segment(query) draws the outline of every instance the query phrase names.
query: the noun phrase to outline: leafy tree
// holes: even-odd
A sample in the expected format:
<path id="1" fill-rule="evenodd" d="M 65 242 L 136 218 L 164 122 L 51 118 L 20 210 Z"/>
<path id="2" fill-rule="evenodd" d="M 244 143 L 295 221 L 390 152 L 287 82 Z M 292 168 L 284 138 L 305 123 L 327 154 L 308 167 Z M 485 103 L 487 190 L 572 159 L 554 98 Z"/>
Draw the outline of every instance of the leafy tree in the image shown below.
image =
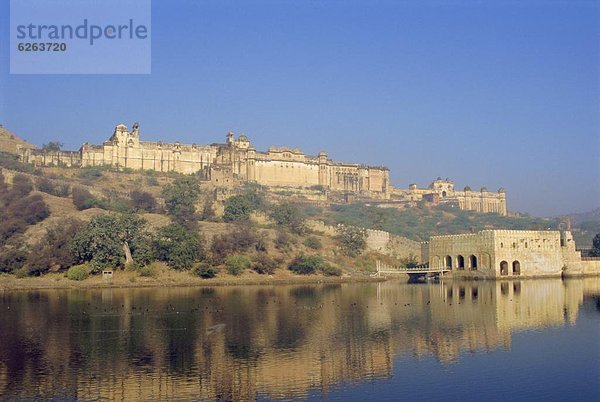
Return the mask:
<path id="1" fill-rule="evenodd" d="M 165 204 L 167 212 L 173 221 L 188 228 L 194 228 L 197 220 L 196 211 L 196 206 L 200 193 L 200 187 L 196 178 L 192 176 L 186 176 L 182 177 L 178 177 L 175 182 L 164 187 L 162 193 L 165 200 Z"/>
<path id="2" fill-rule="evenodd" d="M 247 193 L 234 196 L 227 199 L 224 204 L 224 214 L 223 219 L 227 222 L 240 221 L 247 220 L 252 212 L 266 209 L 266 203 L 262 194 L 257 191 L 248 188 Z"/>
<path id="3" fill-rule="evenodd" d="M 105 268 L 114 268 L 123 266 L 123 264 L 135 261 L 139 251 L 145 250 L 149 247 L 143 245 L 145 239 L 145 220 L 134 214 L 120 214 L 116 215 L 101 215 L 93 218 L 87 225 L 73 240 L 70 244 L 70 251 L 79 263 L 90 262 L 93 272 L 98 272 Z"/>
<path id="4" fill-rule="evenodd" d="M 62 147 L 64 144 L 60 142 L 56 141 L 52 141 L 50 142 L 42 145 L 42 150 L 45 152 L 57 152 L 61 151 Z"/>
<path id="5" fill-rule="evenodd" d="M 594 257 L 600 257 L 600 233 L 599 233 L 597 234 L 596 234 L 592 241 L 592 249 L 590 253 L 591 256 Z"/>
<path id="6" fill-rule="evenodd" d="M 240 221 L 249 219 L 250 214 L 254 211 L 254 207 L 250 199 L 243 195 L 238 195 L 228 198 L 225 202 L 224 214 L 223 218 L 225 222 L 229 222 Z"/>
<path id="7" fill-rule="evenodd" d="M 299 234 L 303 233 L 305 230 L 305 217 L 297 206 L 287 202 L 283 202 L 272 209 L 270 216 L 278 225 L 288 227 L 292 231 Z"/>
<path id="8" fill-rule="evenodd" d="M 153 241 L 153 247 L 156 257 L 160 260 L 165 262 L 172 267 L 181 270 L 191 268 L 194 262 L 198 260 L 201 256 L 203 251 L 202 244 L 202 238 L 197 231 L 191 230 L 179 224 L 174 223 L 158 229 L 157 233 Z"/>
<path id="9" fill-rule="evenodd" d="M 340 243 L 341 248 L 344 253 L 349 256 L 356 256 L 361 254 L 366 248 L 366 242 L 367 234 L 365 229 L 352 226 L 347 226 L 343 225 L 338 227 L 337 232 L 337 238 Z"/>

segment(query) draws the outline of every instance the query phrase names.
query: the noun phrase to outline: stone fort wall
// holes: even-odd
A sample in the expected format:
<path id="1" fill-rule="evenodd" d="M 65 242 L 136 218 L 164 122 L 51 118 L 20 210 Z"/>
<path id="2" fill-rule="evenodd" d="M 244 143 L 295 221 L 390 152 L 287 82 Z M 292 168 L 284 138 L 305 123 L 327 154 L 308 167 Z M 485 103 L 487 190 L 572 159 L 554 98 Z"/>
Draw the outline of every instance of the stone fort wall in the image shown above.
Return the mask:
<path id="1" fill-rule="evenodd" d="M 37 150 L 21 149 L 21 160 L 39 166 L 110 166 L 134 169 L 144 169 L 165 172 L 173 171 L 185 174 L 192 174 L 200 172 L 201 176 L 221 186 L 238 180 L 249 181 L 268 186 L 281 186 L 302 187 L 321 186 L 327 189 L 354 193 L 369 197 L 384 199 L 389 198 L 389 169 L 385 167 L 332 161 L 323 151 L 316 156 L 308 156 L 298 149 L 270 147 L 267 152 L 257 152 L 245 135 L 240 135 L 236 140 L 230 132 L 226 138 L 226 142 L 204 145 L 140 141 L 139 126 L 136 122 L 131 132 L 123 123 L 116 126 L 113 135 L 101 145 L 84 144 L 78 152 L 63 152 L 47 153 Z"/>
<path id="2" fill-rule="evenodd" d="M 429 266 L 436 268 L 448 268 L 455 275 L 462 276 L 504 278 L 550 276 L 561 276 L 565 271 L 574 274 L 600 274 L 600 266 L 599 261 L 586 261 L 581 258 L 580 252 L 576 251 L 575 244 L 571 233 L 567 231 L 489 230 L 485 230 L 477 233 L 456 235 L 438 236 L 433 236 L 428 244 L 429 251 Z"/>
<path id="3" fill-rule="evenodd" d="M 367 250 L 374 251 L 399 259 L 407 258 L 414 256 L 418 262 L 424 261 L 422 255 L 421 243 L 412 240 L 401 236 L 394 235 L 386 231 L 369 229 L 365 229 L 366 235 Z M 338 227 L 343 225 L 334 226 L 328 225 L 321 221 L 309 220 L 306 225 L 312 230 L 330 236 L 336 236 L 338 232 Z"/>

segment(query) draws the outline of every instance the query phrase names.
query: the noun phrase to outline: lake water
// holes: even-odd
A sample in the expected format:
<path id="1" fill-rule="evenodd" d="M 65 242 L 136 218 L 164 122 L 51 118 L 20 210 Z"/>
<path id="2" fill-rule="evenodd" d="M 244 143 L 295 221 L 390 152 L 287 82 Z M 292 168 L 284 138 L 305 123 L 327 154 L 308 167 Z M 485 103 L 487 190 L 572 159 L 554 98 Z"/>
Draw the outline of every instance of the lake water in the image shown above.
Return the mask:
<path id="1" fill-rule="evenodd" d="M 241 287 L 25 291 L 0 293 L 0 399 L 30 399 L 34 398 L 135 400 L 210 399 L 234 400 L 261 399 L 404 400 L 427 399 L 462 400 L 501 399 L 600 400 L 600 278 L 580 280 L 532 280 L 509 282 L 453 282 L 414 284 L 391 281 L 385 283 L 285 286 L 253 286 Z"/>

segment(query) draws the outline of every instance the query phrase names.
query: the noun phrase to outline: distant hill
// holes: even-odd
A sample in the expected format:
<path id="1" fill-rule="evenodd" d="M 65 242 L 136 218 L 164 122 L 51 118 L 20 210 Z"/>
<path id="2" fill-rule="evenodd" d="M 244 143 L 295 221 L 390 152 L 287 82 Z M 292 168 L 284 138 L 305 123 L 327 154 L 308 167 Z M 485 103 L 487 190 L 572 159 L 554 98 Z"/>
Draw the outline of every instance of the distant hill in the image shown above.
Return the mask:
<path id="1" fill-rule="evenodd" d="M 37 148 L 36 146 L 28 142 L 17 136 L 5 128 L 0 125 L 0 152 L 10 153 L 13 154 L 17 154 L 17 146 L 20 145 L 27 148 Z"/>
<path id="2" fill-rule="evenodd" d="M 566 215 L 570 218 L 572 225 L 577 225 L 584 222 L 600 222 L 600 207 L 595 209 L 587 212 L 581 213 L 577 213 Z"/>

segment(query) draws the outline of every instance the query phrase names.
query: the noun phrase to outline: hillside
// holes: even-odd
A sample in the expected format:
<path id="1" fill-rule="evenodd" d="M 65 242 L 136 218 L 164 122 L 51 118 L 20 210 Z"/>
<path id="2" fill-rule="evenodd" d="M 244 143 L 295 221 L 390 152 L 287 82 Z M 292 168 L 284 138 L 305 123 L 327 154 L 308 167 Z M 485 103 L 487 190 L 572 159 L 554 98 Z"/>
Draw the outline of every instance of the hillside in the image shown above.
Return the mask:
<path id="1" fill-rule="evenodd" d="M 0 271 L 32 276 L 64 270 L 85 262 L 84 269 L 99 273 L 103 267 L 124 267 L 133 263 L 145 275 L 172 269 L 187 270 L 202 278 L 238 276 L 250 272 L 280 276 L 288 268 L 298 274 L 319 273 L 325 276 L 368 276 L 378 259 L 388 264 L 409 266 L 420 262 L 420 243 L 435 235 L 469 233 L 487 229 L 553 230 L 558 228 L 559 218 L 512 217 L 461 210 L 451 205 L 434 206 L 422 203 L 414 207 L 402 209 L 381 208 L 374 205 L 333 203 L 317 205 L 296 195 L 249 184 L 232 188 L 216 187 L 194 175 L 113 169 L 108 167 L 81 168 L 51 167 L 36 168 L 20 163 L 13 154 L 0 153 L 0 200 L 4 207 L 0 213 Z M 589 247 L 593 236 L 600 231 L 600 223 L 584 221 L 573 226 L 574 237 L 580 249 Z M 376 229 L 365 232 L 357 228 Z"/>
<path id="2" fill-rule="evenodd" d="M 333 205 L 330 210 L 323 211 L 321 218 L 329 224 L 336 224 L 340 223 L 374 229 L 382 230 L 417 241 L 426 241 L 433 235 L 456 234 L 474 232 L 486 229 L 539 230 L 557 229 L 559 222 L 558 218 L 516 217 L 507 217 L 490 213 L 484 214 L 461 210 L 450 206 L 428 207 L 419 207 L 402 210 L 387 209 L 359 204 L 350 205 Z M 582 222 L 572 227 L 573 234 L 578 247 L 589 247 L 594 235 L 600 232 L 600 223 Z"/>
<path id="3" fill-rule="evenodd" d="M 4 152 L 13 154 L 17 154 L 17 146 L 20 145 L 27 148 L 36 148 L 36 146 L 20 138 L 5 128 L 0 125 L 0 152 Z"/>

